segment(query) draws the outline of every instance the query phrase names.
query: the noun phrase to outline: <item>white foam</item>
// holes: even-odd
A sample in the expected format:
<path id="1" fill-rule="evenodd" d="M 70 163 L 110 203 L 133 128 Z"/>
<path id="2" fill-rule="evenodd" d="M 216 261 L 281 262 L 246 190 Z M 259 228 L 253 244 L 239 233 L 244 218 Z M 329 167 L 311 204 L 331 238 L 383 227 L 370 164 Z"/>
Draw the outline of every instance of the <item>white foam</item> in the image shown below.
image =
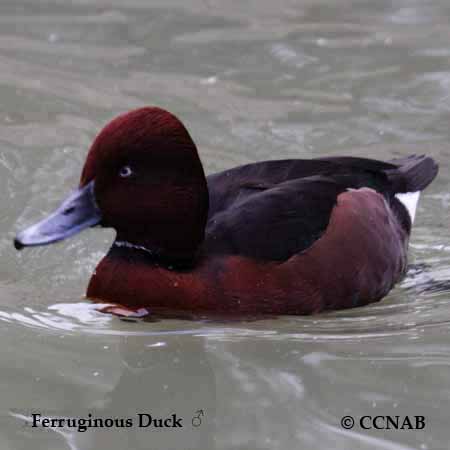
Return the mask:
<path id="1" fill-rule="evenodd" d="M 403 193 L 399 193 L 394 196 L 406 207 L 412 222 L 413 224 L 417 207 L 420 195 L 420 190 L 415 192 Z"/>

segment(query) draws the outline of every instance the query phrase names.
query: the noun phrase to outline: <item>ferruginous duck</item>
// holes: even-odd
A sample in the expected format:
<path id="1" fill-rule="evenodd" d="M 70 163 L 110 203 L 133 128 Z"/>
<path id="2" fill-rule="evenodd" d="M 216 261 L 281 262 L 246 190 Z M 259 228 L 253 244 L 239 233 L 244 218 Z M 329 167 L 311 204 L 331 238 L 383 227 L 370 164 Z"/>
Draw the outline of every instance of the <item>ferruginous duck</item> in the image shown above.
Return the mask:
<path id="1" fill-rule="evenodd" d="M 411 156 L 386 162 L 363 158 L 339 157 L 264 161 L 237 167 L 206 177 L 195 145 L 184 125 L 171 113 L 156 107 L 146 107 L 131 111 L 112 120 L 95 139 L 86 159 L 78 189 L 69 196 L 56 211 L 43 220 L 19 233 L 15 240 L 15 248 L 48 244 L 62 240 L 92 226 L 113 227 L 116 231 L 116 239 L 92 276 L 87 291 L 87 298 L 103 303 L 104 311 L 125 315 L 137 312 L 252 315 L 259 314 L 311 314 L 326 310 L 355 307 L 381 300 L 402 277 L 406 271 L 408 241 L 420 192 L 436 177 L 438 167 L 431 157 Z"/>

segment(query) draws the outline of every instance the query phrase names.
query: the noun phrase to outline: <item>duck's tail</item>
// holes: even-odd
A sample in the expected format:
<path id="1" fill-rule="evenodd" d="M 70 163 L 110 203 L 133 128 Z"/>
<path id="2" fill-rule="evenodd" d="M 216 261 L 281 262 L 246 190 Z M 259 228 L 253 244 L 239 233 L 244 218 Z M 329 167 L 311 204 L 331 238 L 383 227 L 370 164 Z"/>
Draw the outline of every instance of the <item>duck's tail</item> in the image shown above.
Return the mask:
<path id="1" fill-rule="evenodd" d="M 388 162 L 398 167 L 398 168 L 388 172 L 388 176 L 395 187 L 396 193 L 410 193 L 424 190 L 433 180 L 436 176 L 438 172 L 438 164 L 431 157 L 424 155 L 412 155 L 407 157 L 391 160 Z"/>
<path id="2" fill-rule="evenodd" d="M 391 180 L 395 192 L 395 196 L 406 208 L 409 214 L 412 223 L 414 220 L 417 206 L 421 191 L 425 189 L 433 180 L 436 176 L 438 172 L 438 165 L 431 157 L 423 155 L 412 155 L 404 158 L 394 159 L 388 162 L 398 167 L 395 169 L 386 171 L 389 179 Z"/>

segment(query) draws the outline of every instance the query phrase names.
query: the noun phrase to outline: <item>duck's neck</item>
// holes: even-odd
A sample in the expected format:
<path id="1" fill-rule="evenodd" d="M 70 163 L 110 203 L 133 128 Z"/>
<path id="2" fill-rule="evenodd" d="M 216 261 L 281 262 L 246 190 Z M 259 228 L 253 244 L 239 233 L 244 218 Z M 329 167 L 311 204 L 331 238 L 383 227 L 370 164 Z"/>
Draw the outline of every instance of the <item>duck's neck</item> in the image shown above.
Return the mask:
<path id="1" fill-rule="evenodd" d="M 130 262 L 140 262 L 149 265 L 153 265 L 166 268 L 169 270 L 183 270 L 191 268 L 195 265 L 197 256 L 196 252 L 173 254 L 168 253 L 162 249 L 153 247 L 150 245 L 135 244 L 125 240 L 116 239 L 107 255 L 109 257 L 124 259 Z"/>

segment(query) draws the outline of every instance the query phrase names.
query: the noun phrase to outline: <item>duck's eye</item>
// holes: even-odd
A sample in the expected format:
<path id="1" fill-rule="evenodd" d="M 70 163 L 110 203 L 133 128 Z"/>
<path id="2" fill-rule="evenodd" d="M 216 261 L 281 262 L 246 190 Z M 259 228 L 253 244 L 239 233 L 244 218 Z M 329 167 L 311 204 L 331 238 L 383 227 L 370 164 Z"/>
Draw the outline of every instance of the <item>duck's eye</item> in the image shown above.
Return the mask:
<path id="1" fill-rule="evenodd" d="M 133 171 L 130 166 L 124 166 L 120 169 L 119 174 L 119 176 L 123 178 L 126 178 L 132 175 L 133 173 Z"/>

